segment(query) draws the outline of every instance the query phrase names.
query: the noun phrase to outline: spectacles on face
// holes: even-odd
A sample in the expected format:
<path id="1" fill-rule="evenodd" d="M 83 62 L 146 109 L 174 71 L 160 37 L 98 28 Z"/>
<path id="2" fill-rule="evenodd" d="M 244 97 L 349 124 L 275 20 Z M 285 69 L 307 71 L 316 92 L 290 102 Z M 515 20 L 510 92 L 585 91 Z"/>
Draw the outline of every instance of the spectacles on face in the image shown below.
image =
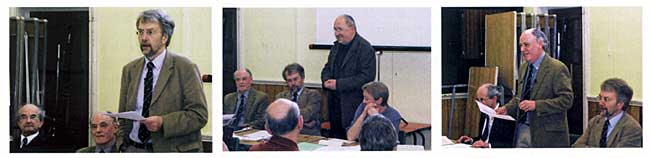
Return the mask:
<path id="1" fill-rule="evenodd" d="M 481 102 L 487 101 L 489 99 L 486 98 L 476 97 L 475 100 Z"/>
<path id="2" fill-rule="evenodd" d="M 136 31 L 136 35 L 138 35 L 138 37 L 141 37 L 145 35 L 150 36 L 154 35 L 152 34 L 157 34 L 158 32 L 152 29 L 139 29 Z"/>
<path id="3" fill-rule="evenodd" d="M 106 122 L 102 122 L 98 124 L 92 124 L 90 125 L 91 129 L 97 129 L 98 127 L 103 129 L 108 127 L 110 124 Z"/>
<path id="4" fill-rule="evenodd" d="M 613 99 L 611 97 L 598 95 L 598 101 L 602 101 L 607 102 L 611 101 Z"/>
<path id="5" fill-rule="evenodd" d="M 21 120 L 27 120 L 28 118 L 34 120 L 39 119 L 39 116 L 35 114 L 28 115 L 22 114 L 20 117 Z"/>

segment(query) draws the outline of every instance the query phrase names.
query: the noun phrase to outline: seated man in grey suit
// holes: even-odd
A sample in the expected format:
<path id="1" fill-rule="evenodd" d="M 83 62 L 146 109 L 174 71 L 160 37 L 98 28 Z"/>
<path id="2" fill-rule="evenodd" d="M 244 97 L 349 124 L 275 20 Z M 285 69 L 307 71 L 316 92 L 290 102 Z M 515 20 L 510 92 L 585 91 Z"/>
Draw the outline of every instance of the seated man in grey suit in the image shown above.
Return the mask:
<path id="1" fill-rule="evenodd" d="M 106 112 L 97 112 L 92 115 L 90 127 L 91 129 L 91 135 L 93 136 L 96 146 L 91 146 L 83 148 L 76 151 L 79 153 L 115 153 L 119 152 L 116 146 L 116 135 L 119 127 L 116 119 L 106 115 Z"/>
<path id="2" fill-rule="evenodd" d="M 396 130 L 391 121 L 386 118 L 382 115 L 378 114 L 374 114 L 367 117 L 363 122 L 361 130 L 359 134 L 359 143 L 362 151 L 390 151 L 395 150 L 398 143 Z"/>
<path id="3" fill-rule="evenodd" d="M 223 111 L 224 114 L 234 114 L 233 118 L 224 125 L 230 126 L 236 130 L 249 126 L 258 129 L 264 129 L 264 119 L 265 111 L 269 103 L 269 99 L 267 94 L 252 88 L 253 74 L 247 69 L 240 69 L 234 72 L 237 91 L 226 95 L 224 98 Z"/>
<path id="4" fill-rule="evenodd" d="M 580 138 L 571 146 L 576 147 L 599 147 L 603 148 L 610 147 L 642 147 L 642 129 L 639 123 L 630 115 L 625 112 L 625 111 L 629 106 L 630 101 L 633 95 L 633 91 L 623 79 L 613 78 L 605 81 L 601 84 L 600 91 L 598 98 L 601 114 L 594 117 L 589 121 L 588 126 Z"/>
<path id="5" fill-rule="evenodd" d="M 303 134 L 320 136 L 320 119 L 321 97 L 320 93 L 316 90 L 309 89 L 304 87 L 304 81 L 305 75 L 304 68 L 300 64 L 294 63 L 286 66 L 282 72 L 282 75 L 288 86 L 290 90 L 286 90 L 276 95 L 275 99 L 283 98 L 288 99 L 298 104 L 302 115 L 304 120 L 304 126 L 300 133 Z"/>

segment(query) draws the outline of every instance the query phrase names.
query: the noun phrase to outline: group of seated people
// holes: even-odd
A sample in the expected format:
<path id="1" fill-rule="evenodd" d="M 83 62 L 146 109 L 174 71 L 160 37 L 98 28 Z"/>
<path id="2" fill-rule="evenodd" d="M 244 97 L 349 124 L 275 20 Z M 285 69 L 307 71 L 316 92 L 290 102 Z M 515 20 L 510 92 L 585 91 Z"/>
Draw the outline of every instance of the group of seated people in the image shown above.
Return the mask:
<path id="1" fill-rule="evenodd" d="M 629 108 L 630 101 L 633 95 L 633 91 L 623 79 L 613 78 L 605 81 L 601 84 L 598 99 L 600 114 L 590 119 L 587 127 L 582 134 L 570 147 L 599 147 L 603 148 L 618 147 L 642 147 L 642 129 L 639 123 L 629 114 L 624 111 Z M 510 148 L 515 147 L 515 122 L 492 117 L 485 114 L 481 113 L 479 127 L 479 136 L 474 138 L 464 135 L 459 137 L 455 142 L 469 144 L 475 148 Z M 502 93 L 496 85 L 488 83 L 480 86 L 476 92 L 477 96 L 476 101 L 481 103 L 493 109 L 499 108 L 498 100 Z M 554 138 L 545 138 L 549 140 Z"/>
<path id="2" fill-rule="evenodd" d="M 268 94 L 252 88 L 253 74 L 246 68 L 239 69 L 234 73 L 237 91 L 226 95 L 224 99 L 223 114 L 232 116 L 224 120 L 224 126 L 233 130 L 239 130 L 249 127 L 254 129 L 265 130 L 273 136 L 267 141 L 250 147 L 249 151 L 298 151 L 297 139 L 300 134 L 307 135 L 321 136 L 321 120 L 320 113 L 322 97 L 319 91 L 306 88 L 304 84 L 304 68 L 296 62 L 286 66 L 281 73 L 289 89 L 279 93 L 275 96 L 276 100 L 269 104 Z M 358 141 L 362 150 L 393 150 L 397 147 L 400 120 L 401 116 L 397 110 L 388 105 L 388 89 L 386 85 L 380 82 L 368 82 L 359 90 L 363 92 L 363 101 L 356 110 L 351 126 L 346 128 L 348 141 Z"/>
<path id="3" fill-rule="evenodd" d="M 25 104 L 18 109 L 16 122 L 20 130 L 19 135 L 13 136 L 13 140 L 10 148 L 11 152 L 53 152 L 52 147 L 56 145 L 51 143 L 52 139 L 47 133 L 40 131 L 44 123 L 45 114 L 41 107 L 31 104 Z M 93 114 L 90 122 L 91 134 L 96 145 L 82 148 L 77 150 L 77 152 L 84 153 L 112 153 L 120 151 L 116 146 L 117 142 L 118 122 L 116 118 L 106 115 L 109 112 L 97 112 Z"/>

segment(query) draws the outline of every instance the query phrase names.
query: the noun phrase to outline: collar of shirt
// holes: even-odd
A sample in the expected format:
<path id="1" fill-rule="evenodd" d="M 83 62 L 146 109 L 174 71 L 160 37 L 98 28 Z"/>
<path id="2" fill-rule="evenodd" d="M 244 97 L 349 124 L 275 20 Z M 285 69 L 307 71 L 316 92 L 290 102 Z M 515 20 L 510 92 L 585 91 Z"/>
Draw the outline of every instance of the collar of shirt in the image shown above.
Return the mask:
<path id="1" fill-rule="evenodd" d="M 249 94 L 251 90 L 250 88 L 249 90 L 248 90 L 244 92 L 243 91 L 243 95 L 246 97 L 244 98 L 248 98 Z M 242 94 L 241 92 L 237 91 L 237 97 L 238 101 L 239 99 Z"/>
<path id="2" fill-rule="evenodd" d="M 150 63 L 148 62 L 153 62 L 154 66 L 155 66 L 154 71 L 159 71 L 161 69 L 164 62 L 164 60 L 166 56 L 166 48 L 162 53 L 152 60 L 149 60 L 149 58 L 145 57 L 145 64 L 144 68 L 146 73 L 146 64 Z"/>
<path id="3" fill-rule="evenodd" d="M 27 144 L 30 144 L 33 139 L 39 135 L 39 131 L 37 131 L 37 132 L 33 134 L 26 137 L 21 134 L 20 137 L 21 135 L 21 140 L 20 138 L 21 143 L 23 142 L 21 141 L 25 138 L 27 138 L 28 142 L 27 140 Z M 21 144 L 24 145 L 25 145 L 25 144 Z"/>
<path id="4" fill-rule="evenodd" d="M 610 117 L 607 119 L 609 122 L 608 131 L 607 135 L 609 136 L 613 130 L 615 126 L 620 120 L 622 117 L 624 113 L 624 111 L 622 111 L 618 114 L 613 116 L 614 117 Z"/>
<path id="5" fill-rule="evenodd" d="M 114 146 L 116 142 L 116 138 L 112 140 L 106 144 L 102 145 L 98 144 L 96 146 L 95 152 L 98 153 L 102 150 L 107 153 L 114 151 L 113 150 L 113 146 Z"/>
<path id="6" fill-rule="evenodd" d="M 299 88 L 297 94 L 297 96 L 300 96 L 303 91 L 304 87 L 305 86 L 303 86 Z M 292 90 L 290 95 L 293 95 L 294 92 Z"/>
<path id="7" fill-rule="evenodd" d="M 542 53 L 538 59 L 533 63 L 533 68 L 534 66 L 535 70 L 538 70 L 540 65 L 542 61 L 545 56 L 545 52 L 542 52 Z"/>

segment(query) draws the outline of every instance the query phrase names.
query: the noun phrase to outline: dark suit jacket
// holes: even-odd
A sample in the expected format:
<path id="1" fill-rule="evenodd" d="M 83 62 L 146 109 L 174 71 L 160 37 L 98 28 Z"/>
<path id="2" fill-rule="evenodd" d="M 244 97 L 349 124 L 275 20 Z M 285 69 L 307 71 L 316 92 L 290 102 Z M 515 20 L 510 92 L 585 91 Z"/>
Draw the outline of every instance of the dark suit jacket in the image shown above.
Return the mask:
<path id="1" fill-rule="evenodd" d="M 201 129 L 206 125 L 208 117 L 207 105 L 203 88 L 203 84 L 197 66 L 187 58 L 175 54 L 167 50 L 166 56 L 164 62 L 154 89 L 151 104 L 149 110 L 150 116 L 161 116 L 163 119 L 163 125 L 159 131 L 150 133 L 154 152 L 197 152 L 202 151 Z M 123 67 L 122 74 L 120 94 L 119 112 L 132 111 L 136 110 L 137 91 L 145 61 L 144 56 L 129 63 Z M 118 144 L 121 144 L 124 139 L 129 139 L 129 134 L 132 128 L 132 120 L 121 119 L 118 137 Z"/>
<path id="2" fill-rule="evenodd" d="M 567 116 L 567 110 L 573 105 L 573 94 L 571 82 L 571 75 L 565 65 L 561 62 L 545 54 L 539 68 L 531 97 L 530 98 L 536 102 L 536 110 L 532 112 L 532 119 L 530 120 L 530 130 L 532 147 L 569 147 L 569 134 Z M 505 105 L 509 114 L 516 119 L 526 119 L 518 117 L 525 113 L 518 108 L 522 94 L 525 78 L 528 67 L 528 62 L 521 64 L 519 71 L 519 78 L 517 95 L 509 103 Z"/>
<path id="3" fill-rule="evenodd" d="M 354 38 L 350 43 L 350 47 L 344 59 L 336 59 L 339 48 L 343 46 L 337 42 L 334 42 L 334 46 L 330 50 L 328 57 L 328 59 L 321 72 L 321 81 L 324 82 L 329 79 L 336 79 L 336 90 L 334 91 L 323 88 L 327 94 L 328 98 L 328 109 L 332 109 L 333 106 L 339 106 L 341 110 L 340 114 L 329 113 L 331 121 L 333 115 L 341 118 L 341 122 L 342 128 L 350 126 L 350 123 L 354 116 L 355 111 L 362 101 L 363 97 L 361 86 L 376 79 L 376 68 L 375 51 L 371 44 L 357 33 Z M 335 67 L 336 60 L 343 60 L 341 67 Z M 332 105 L 333 100 L 338 100 L 341 105 Z M 332 93 L 336 93 L 338 97 L 334 98 Z M 337 124 L 333 122 L 332 124 Z"/>
<path id="4" fill-rule="evenodd" d="M 515 122 L 496 118 L 494 119 L 490 133 L 489 142 L 492 148 L 513 148 L 513 138 L 514 134 Z M 484 141 L 488 138 L 482 138 L 482 133 L 485 127 L 484 124 L 487 125 L 486 122 L 487 115 L 481 113 L 480 120 L 479 137 L 474 137 L 474 141 L 482 140 Z"/>
<path id="5" fill-rule="evenodd" d="M 248 97 L 246 99 L 246 110 L 244 116 L 246 120 L 246 124 L 254 128 L 263 130 L 265 125 L 264 116 L 266 113 L 266 109 L 269 104 L 269 99 L 267 94 L 263 92 L 250 88 Z M 237 98 L 238 100 L 237 92 L 233 92 L 224 96 L 223 111 L 224 114 L 234 114 L 237 107 Z"/>
<path id="6" fill-rule="evenodd" d="M 41 131 L 31 142 L 22 148 L 20 148 L 21 140 L 21 139 L 20 135 L 15 135 L 13 136 L 13 140 L 10 148 L 12 153 L 39 153 L 52 152 L 51 147 L 50 141 L 52 141 L 52 139 L 48 137 L 45 133 Z"/>
<path id="7" fill-rule="evenodd" d="M 624 112 L 624 114 L 611 132 L 607 141 L 607 147 L 642 147 L 642 129 L 639 123 L 630 115 Z M 573 147 L 600 147 L 600 142 L 602 129 L 604 125 L 606 117 L 602 115 L 597 115 L 589 121 L 588 127 L 586 128 L 584 132 L 581 136 L 573 145 Z"/>
<path id="8" fill-rule="evenodd" d="M 320 132 L 321 128 L 320 123 L 320 116 L 321 102 L 322 98 L 320 92 L 316 90 L 309 89 L 305 87 L 298 98 L 298 104 L 300 109 L 300 113 L 303 117 L 304 123 L 303 129 L 301 130 L 301 134 L 315 135 L 320 136 Z M 287 90 L 277 94 L 275 98 L 280 98 L 291 99 L 291 94 L 290 90 Z"/>

